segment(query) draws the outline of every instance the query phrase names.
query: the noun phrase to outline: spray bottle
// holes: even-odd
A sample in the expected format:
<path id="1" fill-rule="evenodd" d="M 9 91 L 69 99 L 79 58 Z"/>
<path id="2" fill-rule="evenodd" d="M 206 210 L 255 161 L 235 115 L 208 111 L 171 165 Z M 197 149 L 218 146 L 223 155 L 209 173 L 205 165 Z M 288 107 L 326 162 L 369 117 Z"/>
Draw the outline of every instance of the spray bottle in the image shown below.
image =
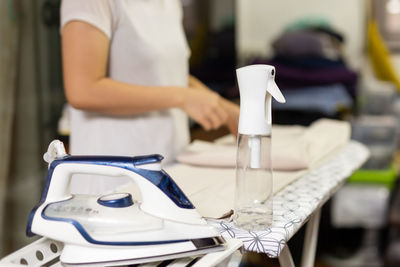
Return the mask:
<path id="1" fill-rule="evenodd" d="M 258 230 L 264 228 L 272 223 L 272 197 L 273 193 L 272 182 L 271 148 L 272 100 L 272 96 L 279 102 L 284 103 L 285 99 L 275 82 L 275 67 L 268 65 L 250 65 L 236 70 L 238 83 L 240 94 L 240 111 L 238 133 L 236 173 L 235 208 L 234 223 L 242 228 L 250 230 Z"/>

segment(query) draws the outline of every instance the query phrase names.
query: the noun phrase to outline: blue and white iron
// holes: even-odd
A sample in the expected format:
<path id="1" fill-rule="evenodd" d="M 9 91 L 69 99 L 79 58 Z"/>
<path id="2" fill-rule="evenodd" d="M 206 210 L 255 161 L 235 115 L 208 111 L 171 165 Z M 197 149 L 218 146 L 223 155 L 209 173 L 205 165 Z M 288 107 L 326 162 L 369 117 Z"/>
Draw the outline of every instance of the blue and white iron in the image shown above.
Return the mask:
<path id="1" fill-rule="evenodd" d="M 40 202 L 31 212 L 27 227 L 27 236 L 36 234 L 60 241 L 65 244 L 60 260 L 64 265 L 114 265 L 131 264 L 203 254 L 224 249 L 225 242 L 216 229 L 212 227 L 201 217 L 192 204 L 168 174 L 162 170 L 160 164 L 163 156 L 157 155 L 134 157 L 98 156 L 71 156 L 66 154 L 62 143 L 56 140 L 51 143 L 48 151 L 44 157 L 49 163 L 49 169 L 45 186 Z M 113 176 L 117 179 L 123 176 L 131 178 L 140 190 L 142 202 L 134 201 L 129 193 L 118 193 L 102 196 L 74 195 L 70 193 L 69 188 L 71 176 L 76 173 L 105 175 Z"/>

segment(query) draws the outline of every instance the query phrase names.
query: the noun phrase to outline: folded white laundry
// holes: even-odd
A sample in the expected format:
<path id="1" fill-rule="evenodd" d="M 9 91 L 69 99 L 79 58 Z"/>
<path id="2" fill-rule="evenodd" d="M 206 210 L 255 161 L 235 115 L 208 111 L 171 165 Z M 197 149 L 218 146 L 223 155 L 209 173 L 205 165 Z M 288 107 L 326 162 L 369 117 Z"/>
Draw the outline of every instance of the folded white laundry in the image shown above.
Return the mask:
<path id="1" fill-rule="evenodd" d="M 323 157 L 333 151 L 347 143 L 350 137 L 350 127 L 348 122 L 324 119 L 320 119 L 309 127 L 295 126 L 273 126 L 272 133 L 272 166 L 275 171 L 295 171 L 309 168 Z M 196 140 L 189 145 L 177 158 L 179 163 L 187 164 L 196 166 L 211 167 L 230 168 L 235 167 L 236 159 L 236 139 L 231 135 L 212 143 L 203 141 Z"/>
<path id="2" fill-rule="evenodd" d="M 236 177 L 235 173 L 236 139 L 232 136 L 225 136 L 214 143 L 194 142 L 187 149 L 178 159 L 178 163 L 166 167 L 165 169 L 194 204 L 201 215 L 211 218 L 221 218 L 228 214 L 233 209 L 235 181 Z M 273 176 L 273 190 L 274 194 L 290 183 L 298 179 L 336 155 L 349 142 L 350 134 L 350 127 L 348 122 L 322 119 L 307 127 L 295 126 L 273 126 L 272 140 Z M 135 190 L 134 186 L 130 186 L 129 190 Z M 134 191 L 132 195 L 138 195 Z"/>
<path id="3" fill-rule="evenodd" d="M 195 206 L 199 213 L 205 217 L 212 218 L 220 218 L 224 217 L 230 213 L 234 206 L 234 192 L 236 176 L 234 168 L 218 168 L 202 167 L 184 164 L 176 164 L 165 169 L 190 199 Z M 307 173 L 307 170 L 299 170 L 301 171 L 283 172 L 273 172 L 273 192 L 275 193 L 291 182 L 299 178 L 303 175 Z"/>

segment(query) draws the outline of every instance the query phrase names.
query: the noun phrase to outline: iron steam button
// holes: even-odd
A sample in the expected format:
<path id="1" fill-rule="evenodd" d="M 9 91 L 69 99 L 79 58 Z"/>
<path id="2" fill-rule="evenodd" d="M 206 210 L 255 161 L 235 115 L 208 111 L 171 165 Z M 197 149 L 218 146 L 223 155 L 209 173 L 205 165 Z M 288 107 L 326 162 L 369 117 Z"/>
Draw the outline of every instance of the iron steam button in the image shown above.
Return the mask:
<path id="1" fill-rule="evenodd" d="M 97 201 L 99 204 L 108 207 L 117 208 L 121 208 L 128 207 L 134 204 L 133 203 L 133 202 L 131 194 L 127 193 L 112 193 L 114 194 L 110 194 L 99 197 Z"/>

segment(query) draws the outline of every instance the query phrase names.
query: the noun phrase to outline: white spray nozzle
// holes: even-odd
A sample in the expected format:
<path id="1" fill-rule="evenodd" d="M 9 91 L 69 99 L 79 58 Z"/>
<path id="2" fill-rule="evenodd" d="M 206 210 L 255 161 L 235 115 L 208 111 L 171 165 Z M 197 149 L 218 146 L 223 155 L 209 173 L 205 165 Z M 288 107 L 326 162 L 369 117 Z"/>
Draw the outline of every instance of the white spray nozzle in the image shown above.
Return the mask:
<path id="1" fill-rule="evenodd" d="M 53 140 L 49 145 L 47 152 L 43 155 L 43 159 L 49 164 L 50 167 L 51 162 L 58 158 L 61 158 L 67 155 L 65 148 L 62 142 L 58 140 Z"/>
<path id="2" fill-rule="evenodd" d="M 275 82 L 275 68 L 270 65 L 250 65 L 236 70 L 237 77 L 240 94 L 240 107 L 239 126 L 238 130 L 240 134 L 255 135 L 269 135 L 271 130 L 272 118 L 271 114 L 272 110 L 271 102 L 273 97 L 279 102 L 284 103 L 285 99 Z"/>

